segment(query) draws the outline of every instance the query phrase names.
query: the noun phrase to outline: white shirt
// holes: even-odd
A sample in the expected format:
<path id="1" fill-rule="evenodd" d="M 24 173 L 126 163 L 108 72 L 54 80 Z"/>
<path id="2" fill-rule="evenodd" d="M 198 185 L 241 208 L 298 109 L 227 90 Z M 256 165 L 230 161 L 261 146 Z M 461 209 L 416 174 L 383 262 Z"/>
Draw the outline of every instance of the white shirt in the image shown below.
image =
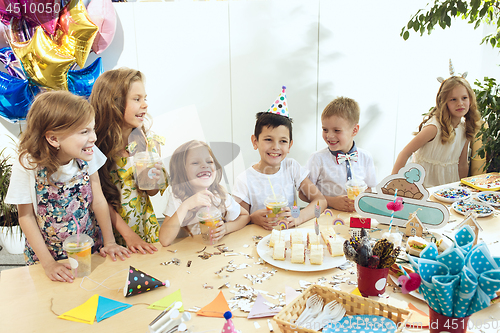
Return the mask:
<path id="1" fill-rule="evenodd" d="M 267 197 L 273 195 L 273 190 L 276 195 L 279 193 L 285 196 L 289 207 L 292 207 L 294 203 L 294 197 L 295 191 L 298 191 L 302 182 L 307 176 L 309 172 L 295 160 L 291 158 L 285 158 L 281 163 L 279 171 L 274 174 L 267 175 L 260 172 L 251 167 L 246 170 L 238 176 L 233 191 L 233 195 L 241 199 L 250 205 L 250 214 L 258 210 L 266 208 L 264 202 Z M 273 184 L 271 189 L 270 181 Z"/>
<path id="2" fill-rule="evenodd" d="M 227 221 L 233 221 L 240 216 L 241 207 L 233 198 L 229 193 L 226 196 L 225 204 L 227 212 L 224 218 Z M 163 213 L 164 215 L 169 217 L 173 216 L 179 207 L 183 203 L 180 199 L 174 196 L 172 192 L 172 187 L 170 186 L 166 189 L 167 195 L 167 205 Z M 181 227 L 187 227 L 193 235 L 200 234 L 200 230 L 198 221 L 195 215 L 191 220 L 185 220 L 181 223 Z M 216 205 L 220 205 L 220 198 L 216 197 L 214 201 Z"/>
<path id="3" fill-rule="evenodd" d="M 312 154 L 307 163 L 307 167 L 310 171 L 309 176 L 310 179 L 324 196 L 331 196 L 333 197 L 347 194 L 345 184 L 347 180 L 347 172 L 346 163 L 338 164 L 334 155 L 330 152 L 327 147 Z M 377 184 L 376 179 L 375 169 L 372 157 L 368 152 L 358 147 L 358 162 L 351 162 L 351 172 L 354 179 L 362 180 L 366 183 L 368 187 L 375 188 Z"/>
<path id="4" fill-rule="evenodd" d="M 25 169 L 20 163 L 18 158 L 16 158 L 13 164 L 11 177 L 7 195 L 5 199 L 5 203 L 12 204 L 33 204 L 34 211 L 37 212 L 37 202 L 35 184 L 36 169 L 32 170 Z M 67 182 L 80 170 L 75 158 L 68 163 L 59 167 L 57 171 L 50 177 L 52 182 Z M 94 155 L 92 160 L 88 162 L 88 172 L 89 176 L 99 170 L 99 168 L 103 166 L 106 161 L 106 156 L 99 150 L 97 146 L 93 146 Z"/>

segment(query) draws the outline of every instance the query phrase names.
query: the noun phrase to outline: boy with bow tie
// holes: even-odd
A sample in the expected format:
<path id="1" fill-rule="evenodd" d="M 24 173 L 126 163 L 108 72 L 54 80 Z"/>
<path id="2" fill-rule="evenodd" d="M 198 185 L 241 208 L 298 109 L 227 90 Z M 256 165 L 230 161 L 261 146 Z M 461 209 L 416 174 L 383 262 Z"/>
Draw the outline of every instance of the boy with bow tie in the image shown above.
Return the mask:
<path id="1" fill-rule="evenodd" d="M 354 200 L 347 198 L 346 182 L 353 178 L 358 181 L 363 180 L 367 185 L 369 190 L 377 185 L 373 159 L 368 152 L 356 146 L 354 139 L 359 130 L 359 119 L 360 111 L 358 103 L 351 98 L 340 97 L 335 99 L 327 105 L 321 116 L 322 126 L 322 136 L 328 147 L 313 153 L 307 162 L 307 167 L 310 171 L 309 178 L 327 199 L 328 206 L 338 210 L 350 212 L 354 211 Z M 302 201 L 308 199 L 301 196 Z"/>

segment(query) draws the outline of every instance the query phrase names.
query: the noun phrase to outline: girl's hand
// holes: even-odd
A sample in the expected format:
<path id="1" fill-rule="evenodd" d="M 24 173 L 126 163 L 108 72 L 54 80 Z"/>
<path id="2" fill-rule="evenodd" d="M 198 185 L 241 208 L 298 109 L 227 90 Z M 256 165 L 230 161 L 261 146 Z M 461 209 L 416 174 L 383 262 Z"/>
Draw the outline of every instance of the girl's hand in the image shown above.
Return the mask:
<path id="1" fill-rule="evenodd" d="M 163 172 L 163 163 L 161 162 L 157 162 L 156 164 L 155 162 L 154 168 L 151 169 L 151 171 L 153 175 L 153 179 L 158 180 L 160 179 Z"/>
<path id="2" fill-rule="evenodd" d="M 348 212 L 353 212 L 355 211 L 354 204 L 354 200 L 348 198 L 347 195 L 341 195 L 343 196 L 338 196 L 334 198 L 332 205 L 332 209 L 333 208 L 337 210 Z"/>
<path id="3" fill-rule="evenodd" d="M 71 267 L 69 263 L 63 264 L 53 260 L 52 262 L 46 265 L 42 265 L 44 269 L 46 274 L 52 281 L 66 282 L 73 283 L 74 277 L 71 271 Z"/>
<path id="4" fill-rule="evenodd" d="M 212 239 L 216 244 L 227 232 L 227 227 L 224 221 L 221 221 L 216 224 L 216 228 L 210 230 Z"/>
<path id="5" fill-rule="evenodd" d="M 267 217 L 268 215 L 272 213 L 272 211 L 270 210 L 264 209 L 260 209 L 251 214 L 251 222 L 258 225 L 262 227 L 266 230 L 272 230 L 274 226 L 276 226 L 279 220 L 275 217 L 271 218 Z"/>
<path id="6" fill-rule="evenodd" d="M 113 261 L 116 261 L 116 256 L 119 256 L 122 261 L 125 261 L 125 256 L 130 259 L 130 255 L 131 251 L 126 248 L 123 247 L 118 245 L 114 242 L 112 243 L 108 243 L 103 246 L 100 250 L 100 253 L 102 257 L 106 257 L 106 254 L 109 254 Z"/>
<path id="7" fill-rule="evenodd" d="M 187 210 L 190 210 L 200 206 L 205 206 L 210 207 L 212 204 L 211 198 L 214 196 L 210 191 L 206 190 L 202 190 L 202 191 L 196 193 L 186 200 L 185 199 L 184 203 L 186 206 Z"/>
<path id="8" fill-rule="evenodd" d="M 138 235 L 134 232 L 128 239 L 125 239 L 128 249 L 133 253 L 137 253 L 139 252 L 143 254 L 148 254 L 146 253 L 154 254 L 154 252 L 159 250 L 152 244 L 148 243 L 145 241 Z"/>
<path id="9" fill-rule="evenodd" d="M 295 220 L 292 216 L 290 207 L 286 206 L 287 207 L 282 208 L 282 212 L 276 215 L 277 221 L 285 220 L 289 226 L 290 227 L 295 226 Z"/>

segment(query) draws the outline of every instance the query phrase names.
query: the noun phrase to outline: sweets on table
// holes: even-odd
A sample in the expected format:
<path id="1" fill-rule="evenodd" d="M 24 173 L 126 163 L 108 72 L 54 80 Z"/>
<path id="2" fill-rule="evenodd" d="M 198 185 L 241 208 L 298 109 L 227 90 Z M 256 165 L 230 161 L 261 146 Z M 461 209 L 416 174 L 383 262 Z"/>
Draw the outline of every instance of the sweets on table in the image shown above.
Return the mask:
<path id="1" fill-rule="evenodd" d="M 313 231 L 309 231 L 307 234 L 307 248 L 310 250 L 312 245 L 319 245 L 320 243 L 320 236 L 318 235 Z"/>
<path id="2" fill-rule="evenodd" d="M 291 249 L 291 263 L 300 264 L 305 264 L 305 248 L 304 244 L 294 243 Z"/>
<path id="3" fill-rule="evenodd" d="M 292 232 L 290 235 L 290 243 L 293 249 L 294 244 L 302 244 L 303 246 L 303 237 L 302 232 L 295 230 L 296 231 L 292 231 Z"/>
<path id="4" fill-rule="evenodd" d="M 286 250 L 285 241 L 279 241 L 274 244 L 273 255 L 273 259 L 276 260 L 284 261 L 286 257 Z"/>
<path id="5" fill-rule="evenodd" d="M 332 257 L 340 256 L 344 255 L 343 246 L 344 240 L 339 238 L 328 238 L 327 243 L 326 241 L 328 251 Z"/>
<path id="6" fill-rule="evenodd" d="M 321 236 L 322 238 L 326 245 L 329 238 L 336 238 L 336 233 L 333 227 L 332 226 L 328 227 L 328 228 L 321 231 Z"/>
<path id="7" fill-rule="evenodd" d="M 281 232 L 275 229 L 273 229 L 271 235 L 269 242 L 269 246 L 272 247 L 278 242 L 283 241 L 284 243 L 284 235 L 281 234 Z"/>
<path id="8" fill-rule="evenodd" d="M 311 245 L 310 249 L 310 253 L 309 257 L 310 259 L 310 263 L 316 265 L 321 265 L 323 262 L 323 253 L 324 251 L 323 246 L 318 244 L 319 245 Z"/>

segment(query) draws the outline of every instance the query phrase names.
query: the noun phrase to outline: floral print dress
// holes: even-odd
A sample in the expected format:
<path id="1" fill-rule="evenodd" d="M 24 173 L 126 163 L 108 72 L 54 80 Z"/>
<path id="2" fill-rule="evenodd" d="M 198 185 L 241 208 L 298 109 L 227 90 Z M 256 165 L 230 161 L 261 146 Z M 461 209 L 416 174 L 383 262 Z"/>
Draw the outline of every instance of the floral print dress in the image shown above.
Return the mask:
<path id="1" fill-rule="evenodd" d="M 76 161 L 80 170 L 69 182 L 56 182 L 51 186 L 47 177 L 47 172 L 45 168 L 36 170 L 36 182 L 35 180 L 37 203 L 37 222 L 42 235 L 49 251 L 55 260 L 66 259 L 67 255 L 62 246 L 65 239 L 71 235 L 77 233 L 77 226 L 75 220 L 79 222 L 80 233 L 90 236 L 94 242 L 92 249 L 93 253 L 98 251 L 103 245 L 101 230 L 97 224 L 93 212 L 90 207 L 93 199 L 91 186 L 88 173 L 88 166 L 87 162 L 77 159 Z M 26 241 L 24 254 L 26 263 L 30 265 L 37 263 L 39 259 L 30 245 L 28 241 Z"/>

